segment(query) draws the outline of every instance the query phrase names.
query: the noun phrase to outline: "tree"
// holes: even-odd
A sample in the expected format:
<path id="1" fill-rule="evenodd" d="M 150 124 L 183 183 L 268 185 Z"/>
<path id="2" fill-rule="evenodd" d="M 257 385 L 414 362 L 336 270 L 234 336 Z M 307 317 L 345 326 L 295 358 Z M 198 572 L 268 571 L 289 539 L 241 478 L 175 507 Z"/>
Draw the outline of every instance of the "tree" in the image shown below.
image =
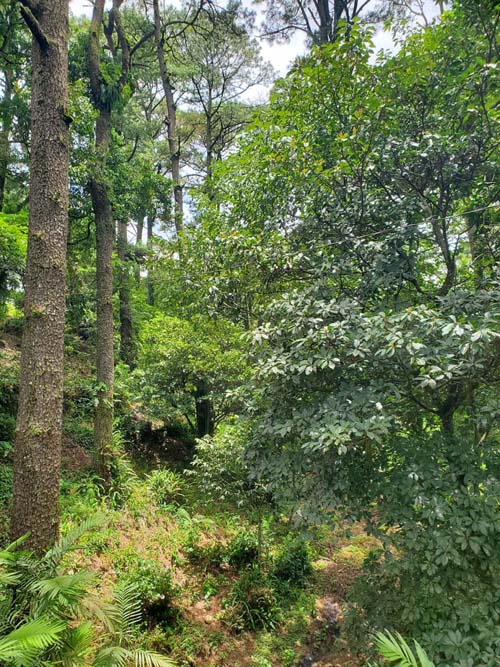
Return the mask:
<path id="1" fill-rule="evenodd" d="M 111 142 L 113 122 L 112 113 L 119 105 L 123 109 L 132 93 L 130 75 L 131 59 L 134 53 L 151 35 L 142 35 L 132 48 L 128 42 L 122 23 L 120 11 L 123 0 L 115 0 L 108 14 L 104 29 L 109 53 L 109 57 L 103 57 L 100 39 L 104 16 L 104 0 L 99 0 L 95 3 L 91 22 L 88 46 L 88 70 L 92 103 L 98 112 L 95 128 L 96 161 L 89 185 L 96 223 L 96 279 L 97 295 L 96 300 L 97 322 L 96 351 L 96 370 L 98 391 L 94 431 L 100 471 L 105 483 L 109 484 L 113 418 L 114 355 L 113 346 L 113 282 L 112 259 L 115 237 L 115 224 L 106 168 L 106 164 Z"/>
<path id="2" fill-rule="evenodd" d="M 308 39 L 314 44 L 322 44 L 335 41 L 339 32 L 339 24 L 342 19 L 349 26 L 362 12 L 372 0 L 280 0 L 276 2 L 267 2 L 264 28 L 268 36 L 276 38 L 280 37 L 288 40 L 291 34 L 297 30 L 306 34 Z M 265 0 L 259 0 L 262 4 Z"/>
<path id="3" fill-rule="evenodd" d="M 59 524 L 59 477 L 61 444 L 67 231 L 68 224 L 69 120 L 67 113 L 68 93 L 68 0 L 28 0 L 22 2 L 21 13 L 32 33 L 32 94 L 31 117 L 30 206 L 28 236 L 28 252 L 25 279 L 25 319 L 22 347 L 20 391 L 14 455 L 14 484 L 12 534 L 17 537 L 29 532 L 28 545 L 39 554 L 57 539 Z"/>
<path id="4" fill-rule="evenodd" d="M 244 96 L 257 87 L 269 83 L 272 70 L 262 59 L 257 41 L 251 39 L 244 21 L 246 17 L 239 4 L 232 4 L 226 9 L 217 11 L 199 20 L 198 30 L 187 36 L 180 48 L 179 58 L 188 72 L 188 81 L 184 84 L 187 105 L 199 114 L 198 120 L 193 119 L 193 124 L 199 126 L 192 149 L 193 156 L 189 162 L 196 172 L 210 183 L 214 161 L 222 159 L 235 141 L 236 135 L 243 128 L 255 106 L 244 101 Z"/>
<path id="5" fill-rule="evenodd" d="M 183 198 L 180 163 L 180 146 L 177 133 L 177 109 L 174 97 L 174 87 L 170 75 L 168 71 L 164 52 L 165 34 L 162 24 L 158 0 L 153 0 L 155 42 L 160 73 L 167 109 L 167 131 L 168 145 L 172 178 L 174 185 L 174 218 L 175 226 L 178 236 L 183 232 Z"/>
<path id="6" fill-rule="evenodd" d="M 238 406 L 239 400 L 228 395 L 228 391 L 237 387 L 243 380 L 247 371 L 243 353 L 243 345 L 240 339 L 241 332 L 239 328 L 222 319 L 214 320 L 199 316 L 190 321 L 159 314 L 143 327 L 140 349 L 140 367 L 136 372 L 136 378 L 145 409 L 152 419 L 166 422 L 174 417 L 186 419 L 198 438 L 213 433 L 215 426 Z"/>
<path id="7" fill-rule="evenodd" d="M 368 571 L 363 605 L 371 627 L 404 627 L 444 660 L 441 664 L 456 664 L 471 655 L 484 666 L 499 647 L 491 611 L 498 603 L 498 560 L 493 556 L 499 528 L 494 516 L 500 497 L 498 406 L 500 316 L 497 191 L 493 185 L 498 177 L 498 140 L 496 15 L 464 3 L 437 25 L 407 39 L 399 54 L 373 64 L 369 37 L 354 25 L 348 37 L 317 49 L 275 89 L 270 105 L 240 142 L 240 148 L 215 174 L 214 201 L 204 204 L 210 248 L 229 249 L 209 287 L 220 303 L 230 303 L 243 275 L 261 276 L 260 324 L 254 332 L 256 356 L 253 399 L 247 402 L 255 426 L 246 452 L 258 479 L 273 479 L 277 500 L 297 503 L 296 519 L 325 520 L 319 509 L 364 519 L 385 545 L 376 568 Z M 481 251 L 470 240 L 471 228 L 480 229 Z"/>

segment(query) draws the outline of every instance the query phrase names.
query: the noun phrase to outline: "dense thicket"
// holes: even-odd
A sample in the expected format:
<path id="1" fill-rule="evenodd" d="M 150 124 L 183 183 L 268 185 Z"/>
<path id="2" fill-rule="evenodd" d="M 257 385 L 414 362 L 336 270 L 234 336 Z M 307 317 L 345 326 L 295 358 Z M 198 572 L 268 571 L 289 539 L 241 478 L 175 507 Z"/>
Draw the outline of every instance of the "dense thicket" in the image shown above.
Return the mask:
<path id="1" fill-rule="evenodd" d="M 2 598 L 9 622 L 0 621 L 0 652 L 12 632 L 36 631 L 26 645 L 26 664 L 62 660 L 60 636 L 76 643 L 67 664 L 123 665 L 160 658 L 133 650 L 184 651 L 181 664 L 199 664 L 171 638 L 184 631 L 175 581 L 202 575 L 204 602 L 214 597 L 221 605 L 217 619 L 232 633 L 270 633 L 290 639 L 283 653 L 259 658 L 261 666 L 299 664 L 286 612 L 305 605 L 300 590 L 317 584 L 321 567 L 337 563 L 326 538 L 347 526 L 368 541 L 348 596 L 325 601 L 315 611 L 328 617 L 321 643 L 339 647 L 346 637 L 363 662 L 373 653 L 373 633 L 387 629 L 417 639 L 438 667 L 494 667 L 500 657 L 500 495 L 499 390 L 500 374 L 498 12 L 493 3 L 458 0 L 432 22 L 419 2 L 264 2 L 257 17 L 238 3 L 191 2 L 172 8 L 159 3 L 95 2 L 91 16 L 70 19 L 68 72 L 61 54 L 67 34 L 40 0 L 24 0 L 18 6 L 0 2 L 0 206 L 0 413 L 2 530 L 7 536 L 9 511 L 15 537 L 31 531 L 28 544 L 41 554 L 56 541 L 62 440 L 64 461 L 84 470 L 62 478 L 64 522 L 103 511 L 121 534 L 96 529 L 85 548 L 92 559 L 112 554 L 109 577 L 134 584 L 144 615 L 143 631 L 106 653 L 110 637 L 78 624 L 89 582 L 33 558 L 12 548 L 0 554 Z M 273 74 L 251 30 L 258 23 L 271 40 L 286 41 L 301 31 L 307 35 L 307 51 L 273 87 L 268 104 L 259 101 Z M 155 547 L 179 549 L 166 564 L 129 548 L 128 520 L 146 544 L 155 523 L 162 528 L 166 516 L 173 522 Z M 392 51 L 377 53 L 372 40 L 383 20 L 397 37 Z M 376 644 L 388 659 L 406 650 L 400 637 L 379 635 Z M 24 664 L 19 641 L 6 656 L 7 664 Z M 202 532 L 209 502 L 216 508 L 209 538 Z M 64 315 L 64 416 L 60 420 Z M 30 31 L 34 34 L 33 66 L 28 68 Z M 17 581 L 32 603 L 16 596 Z M 37 573 L 26 582 L 19 568 Z M 20 334 L 24 335 L 19 375 Z"/>

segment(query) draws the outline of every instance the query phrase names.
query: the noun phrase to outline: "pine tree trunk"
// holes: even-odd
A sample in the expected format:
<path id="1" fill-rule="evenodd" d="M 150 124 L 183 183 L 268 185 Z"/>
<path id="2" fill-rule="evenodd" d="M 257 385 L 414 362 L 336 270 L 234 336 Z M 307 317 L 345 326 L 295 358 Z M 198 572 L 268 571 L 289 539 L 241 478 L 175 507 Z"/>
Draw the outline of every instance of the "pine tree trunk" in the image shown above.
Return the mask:
<path id="1" fill-rule="evenodd" d="M 99 472 L 107 487 L 110 482 L 110 463 L 112 456 L 113 410 L 114 362 L 113 337 L 113 289 L 112 256 L 115 237 L 113 215 L 104 173 L 104 167 L 111 136 L 111 114 L 107 109 L 101 109 L 96 125 L 95 137 L 96 151 L 100 164 L 96 165 L 95 173 L 90 182 L 90 189 L 96 225 L 96 377 L 98 389 L 94 423 L 94 436 Z"/>
<path id="2" fill-rule="evenodd" d="M 68 99 L 68 0 L 40 0 L 33 11 L 22 9 L 23 15 L 33 34 L 32 51 L 31 150 L 30 177 L 30 208 L 27 263 L 25 278 L 25 321 L 22 346 L 20 390 L 14 453 L 14 476 L 12 536 L 16 538 L 30 532 L 26 545 L 40 555 L 58 538 L 59 522 L 59 489 L 62 421 L 66 261 L 68 218 L 68 174 L 69 168 L 67 103 Z"/>
<path id="3" fill-rule="evenodd" d="M 120 357 L 132 369 L 135 365 L 135 349 L 133 335 L 130 282 L 130 275 L 128 269 L 127 250 L 128 246 L 127 229 L 127 222 L 120 220 L 118 224 L 117 246 L 120 263 L 119 309 L 120 323 Z"/>

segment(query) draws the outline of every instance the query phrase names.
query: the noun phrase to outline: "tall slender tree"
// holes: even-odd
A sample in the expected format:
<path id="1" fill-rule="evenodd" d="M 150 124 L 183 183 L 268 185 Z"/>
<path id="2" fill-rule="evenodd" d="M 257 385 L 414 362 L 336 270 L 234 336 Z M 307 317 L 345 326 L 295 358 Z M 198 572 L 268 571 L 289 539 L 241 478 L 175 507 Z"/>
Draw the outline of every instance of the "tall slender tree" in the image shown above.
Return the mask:
<path id="1" fill-rule="evenodd" d="M 183 194 L 180 167 L 180 146 L 177 134 L 177 110 L 174 98 L 174 89 L 171 78 L 168 71 L 164 51 L 164 36 L 161 22 L 161 18 L 159 4 L 159 0 L 153 0 L 154 20 L 155 42 L 160 73 L 167 109 L 167 135 L 170 161 L 171 165 L 172 180 L 174 185 L 174 213 L 175 227 L 178 235 L 183 231 Z"/>
<path id="2" fill-rule="evenodd" d="M 67 229 L 68 225 L 69 119 L 67 113 L 68 87 L 68 0 L 21 0 L 21 13 L 32 34 L 32 90 L 31 115 L 30 210 L 27 265 L 25 279 L 25 322 L 22 345 L 20 391 L 14 454 L 14 486 L 12 533 L 15 538 L 29 532 L 28 545 L 39 554 L 57 539 L 59 524 L 59 488 L 62 412 Z"/>
<path id="3" fill-rule="evenodd" d="M 111 452 L 113 421 L 113 394 L 114 372 L 113 335 L 113 308 L 112 301 L 113 291 L 112 256 L 114 241 L 114 222 L 105 173 L 105 167 L 111 139 L 111 123 L 112 99 L 103 79 L 101 64 L 101 52 L 100 37 L 104 14 L 105 0 L 97 0 L 94 5 L 90 28 L 88 47 L 88 64 L 92 102 L 99 114 L 96 120 L 95 135 L 96 163 L 89 185 L 96 226 L 96 311 L 97 315 L 96 344 L 96 377 L 98 385 L 98 399 L 95 412 L 94 435 L 100 472 L 103 478 L 109 481 L 109 459 Z M 110 15 L 108 29 L 108 39 L 112 39 L 114 22 L 121 3 L 114 0 L 112 9 L 113 19 Z M 124 63 L 128 62 L 124 53 Z"/>
<path id="4" fill-rule="evenodd" d="M 115 239 L 114 215 L 106 171 L 106 165 L 111 143 L 113 123 L 112 114 L 119 103 L 123 109 L 132 92 L 132 83 L 130 79 L 131 60 L 134 53 L 152 36 L 152 32 L 142 34 L 132 48 L 125 34 L 120 11 L 124 0 L 114 0 L 105 17 L 105 0 L 95 0 L 91 21 L 87 56 L 92 104 L 98 113 L 95 126 L 96 161 L 89 185 L 96 224 L 96 307 L 97 317 L 96 340 L 96 376 L 98 388 L 98 400 L 95 413 L 94 435 L 100 473 L 106 485 L 110 482 L 110 465 L 112 453 L 114 363 L 113 336 L 113 278 L 112 257 Z M 107 54 L 104 59 L 101 44 L 102 32 L 106 38 Z"/>

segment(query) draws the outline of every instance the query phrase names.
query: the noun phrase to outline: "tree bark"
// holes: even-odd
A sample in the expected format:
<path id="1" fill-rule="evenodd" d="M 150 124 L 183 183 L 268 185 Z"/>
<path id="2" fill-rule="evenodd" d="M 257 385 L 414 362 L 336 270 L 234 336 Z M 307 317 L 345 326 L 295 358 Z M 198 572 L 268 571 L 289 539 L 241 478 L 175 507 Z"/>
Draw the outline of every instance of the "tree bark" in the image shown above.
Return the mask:
<path id="1" fill-rule="evenodd" d="M 128 269 L 127 251 L 128 247 L 127 228 L 127 222 L 119 219 L 118 224 L 117 246 L 118 248 L 118 256 L 120 263 L 119 309 L 120 323 L 120 357 L 130 368 L 134 368 L 135 364 L 135 348 L 133 334 L 133 327 L 131 303 L 130 276 Z"/>
<path id="2" fill-rule="evenodd" d="M 96 121 L 95 134 L 96 164 L 89 184 L 96 226 L 96 362 L 97 402 L 94 419 L 94 436 L 97 459 L 97 468 L 107 488 L 111 481 L 113 417 L 114 357 L 113 340 L 113 289 L 112 256 L 115 236 L 113 214 L 106 180 L 105 167 L 111 139 L 111 105 L 103 94 L 105 86 L 101 76 L 100 63 L 100 42 L 99 37 L 103 20 L 105 0 L 96 0 L 93 10 L 87 53 L 92 102 L 99 114 Z"/>
<path id="3" fill-rule="evenodd" d="M 39 0 L 33 10 L 21 10 L 33 34 L 32 53 L 31 146 L 28 250 L 25 280 L 25 321 L 22 345 L 20 390 L 14 453 L 14 476 L 12 538 L 30 532 L 26 545 L 40 555 L 58 538 L 59 522 L 59 490 L 62 422 L 66 259 L 68 220 L 68 197 L 69 145 L 67 107 L 68 97 L 68 35 L 69 31 L 68 0 Z"/>
<path id="4" fill-rule="evenodd" d="M 183 227 L 183 196 L 180 169 L 180 149 L 177 134 L 177 124 L 176 107 L 173 92 L 173 88 L 168 73 L 163 48 L 163 39 L 161 31 L 161 19 L 159 7 L 159 0 L 153 0 L 155 35 L 155 41 L 160 72 L 161 79 L 167 107 L 167 135 L 171 165 L 172 178 L 174 185 L 174 216 L 175 226 L 178 236 L 182 235 Z"/>
<path id="5" fill-rule="evenodd" d="M 200 439 L 206 435 L 213 435 L 215 426 L 214 418 L 213 405 L 211 400 L 208 396 L 208 391 L 206 383 L 204 380 L 200 379 L 197 384 L 197 389 L 195 395 L 197 434 Z"/>
<path id="6" fill-rule="evenodd" d="M 139 287 L 141 279 L 140 258 L 139 253 L 143 254 L 141 249 L 143 237 L 144 225 L 144 213 L 141 213 L 137 222 L 136 245 L 139 251 L 136 253 L 136 257 L 135 278 L 136 286 Z"/>
<path id="7" fill-rule="evenodd" d="M 97 402 L 94 421 L 94 435 L 99 473 L 107 487 L 110 482 L 110 465 L 112 454 L 113 410 L 114 362 L 113 335 L 113 289 L 112 256 L 115 237 L 113 215 L 104 173 L 104 165 L 109 146 L 111 134 L 111 113 L 105 109 L 101 109 L 100 114 L 96 122 L 95 142 L 99 163 L 90 182 L 90 189 L 96 226 L 96 360 Z"/>
<path id="8" fill-rule="evenodd" d="M 3 210 L 7 177 L 10 160 L 10 145 L 9 141 L 12 124 L 12 110 L 11 106 L 12 96 L 12 83 L 10 73 L 6 70 L 4 73 L 4 95 L 2 101 L 2 126 L 0 132 L 0 211 Z"/>
<path id="9" fill-rule="evenodd" d="M 154 287 L 152 277 L 148 268 L 147 287 L 147 302 L 150 306 L 154 306 L 155 302 L 154 293 Z M 149 214 L 147 218 L 147 241 L 148 249 L 150 250 L 152 245 L 153 237 L 154 215 Z"/>

